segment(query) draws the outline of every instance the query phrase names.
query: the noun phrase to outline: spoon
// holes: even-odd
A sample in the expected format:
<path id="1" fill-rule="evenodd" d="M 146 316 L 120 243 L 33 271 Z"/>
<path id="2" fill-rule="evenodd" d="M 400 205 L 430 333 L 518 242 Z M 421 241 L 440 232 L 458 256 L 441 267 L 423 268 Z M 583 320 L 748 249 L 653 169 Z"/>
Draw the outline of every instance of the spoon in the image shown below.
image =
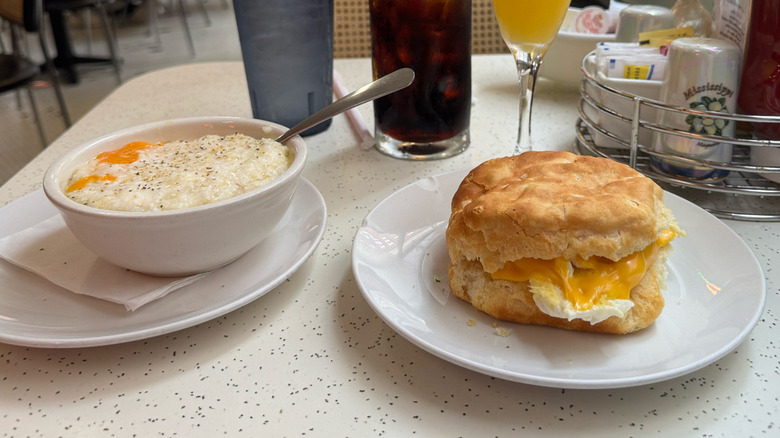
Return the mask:
<path id="1" fill-rule="evenodd" d="M 413 70 L 409 68 L 402 68 L 380 78 L 379 79 L 364 86 L 339 99 L 303 120 L 275 140 L 282 143 L 303 131 L 352 108 L 399 90 L 406 87 L 411 84 L 415 76 Z"/>

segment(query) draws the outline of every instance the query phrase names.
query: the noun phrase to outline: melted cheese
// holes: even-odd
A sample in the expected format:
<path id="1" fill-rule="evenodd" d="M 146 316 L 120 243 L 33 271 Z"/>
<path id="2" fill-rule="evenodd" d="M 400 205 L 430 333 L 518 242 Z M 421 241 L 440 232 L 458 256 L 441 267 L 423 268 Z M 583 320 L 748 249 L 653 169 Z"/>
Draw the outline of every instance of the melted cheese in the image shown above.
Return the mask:
<path id="1" fill-rule="evenodd" d="M 656 241 L 644 249 L 631 254 L 616 262 L 602 257 L 592 257 L 586 260 L 579 258 L 573 262 L 558 258 L 551 260 L 545 260 L 529 258 L 506 263 L 504 267 L 491 275 L 495 279 L 521 282 L 544 283 L 551 284 L 560 290 L 564 299 L 569 302 L 574 311 L 587 311 L 598 305 L 605 305 L 614 300 L 629 300 L 630 290 L 640 283 L 647 270 L 656 260 L 659 249 L 673 240 L 676 234 L 671 230 L 665 230 Z"/>

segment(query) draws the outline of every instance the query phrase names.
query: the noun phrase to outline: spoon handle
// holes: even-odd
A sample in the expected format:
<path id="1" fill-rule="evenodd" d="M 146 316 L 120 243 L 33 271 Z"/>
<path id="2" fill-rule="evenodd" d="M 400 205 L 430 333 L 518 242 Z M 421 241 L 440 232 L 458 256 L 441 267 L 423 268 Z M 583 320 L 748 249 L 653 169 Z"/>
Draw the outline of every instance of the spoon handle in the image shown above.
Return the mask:
<path id="1" fill-rule="evenodd" d="M 331 118 L 343 112 L 360 105 L 404 88 L 411 84 L 415 75 L 412 69 L 408 68 L 402 68 L 382 77 L 377 80 L 366 85 L 337 100 L 310 116 L 291 128 L 276 140 L 281 143 L 307 129 Z"/>

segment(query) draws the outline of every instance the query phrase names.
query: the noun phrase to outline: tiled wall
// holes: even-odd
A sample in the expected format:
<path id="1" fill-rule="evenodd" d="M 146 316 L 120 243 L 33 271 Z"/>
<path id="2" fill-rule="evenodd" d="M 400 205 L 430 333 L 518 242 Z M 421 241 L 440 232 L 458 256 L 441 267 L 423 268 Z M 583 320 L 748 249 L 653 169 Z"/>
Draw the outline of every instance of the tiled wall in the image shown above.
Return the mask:
<path id="1" fill-rule="evenodd" d="M 370 57 L 370 38 L 368 0 L 335 0 L 334 7 L 334 56 L 338 58 L 357 57 Z M 501 37 L 494 14 L 491 0 L 474 0 L 472 7 L 472 54 L 509 52 Z"/>

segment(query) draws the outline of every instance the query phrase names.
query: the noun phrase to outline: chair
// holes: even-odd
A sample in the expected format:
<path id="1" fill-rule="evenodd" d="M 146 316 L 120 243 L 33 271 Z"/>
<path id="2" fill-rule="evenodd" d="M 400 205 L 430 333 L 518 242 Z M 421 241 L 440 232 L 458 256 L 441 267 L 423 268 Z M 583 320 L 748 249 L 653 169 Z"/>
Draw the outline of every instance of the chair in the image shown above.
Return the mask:
<path id="1" fill-rule="evenodd" d="M 171 16 L 178 15 L 184 34 L 188 50 L 191 57 L 196 57 L 196 51 L 191 30 L 187 18 L 190 12 L 187 0 L 169 0 L 165 1 L 159 0 L 127 0 L 127 6 L 124 11 L 129 13 L 131 1 L 137 6 L 144 5 L 146 12 L 147 34 L 152 36 L 154 40 L 154 49 L 158 51 L 162 49 L 162 43 L 159 26 L 159 19 L 160 13 L 158 9 L 164 10 L 166 15 Z M 197 0 L 197 5 L 201 12 L 205 25 L 210 27 L 211 21 L 206 6 L 206 0 Z M 226 9 L 230 7 L 229 0 L 222 0 L 222 6 Z"/>
<path id="2" fill-rule="evenodd" d="M 58 66 L 64 68 L 70 82 L 77 82 L 74 65 L 78 63 L 96 63 L 109 62 L 113 67 L 118 83 L 122 83 L 120 63 L 115 35 L 108 17 L 106 5 L 114 0 L 43 0 L 44 10 L 49 14 L 52 25 L 52 30 L 57 48 L 57 58 L 55 62 Z M 100 18 L 108 47 L 109 55 L 108 59 L 89 57 L 75 56 L 72 50 L 70 38 L 65 27 L 64 12 L 88 12 L 93 10 L 96 12 Z M 91 39 L 89 32 L 87 36 Z"/>
<path id="3" fill-rule="evenodd" d="M 159 19 L 160 13 L 158 9 L 164 9 L 170 16 L 178 15 L 184 32 L 188 50 L 191 57 L 195 57 L 196 53 L 192 35 L 187 18 L 188 12 L 188 8 L 185 0 L 170 0 L 166 3 L 159 0 L 125 0 L 126 4 L 122 14 L 125 20 L 137 7 L 143 7 L 146 11 L 146 17 L 147 35 L 152 36 L 154 40 L 153 47 L 154 51 L 162 51 L 162 41 L 159 26 Z M 204 0 L 201 0 L 200 3 L 205 22 L 207 26 L 211 23 L 207 12 L 205 8 Z M 178 14 L 173 9 L 178 9 Z"/>
<path id="4" fill-rule="evenodd" d="M 38 34 L 43 55 L 45 59 L 46 68 L 50 76 L 64 122 L 66 126 L 70 128 L 71 122 L 59 80 L 57 72 L 51 59 L 42 27 L 42 0 L 1 0 L 0 5 L 0 18 L 11 23 L 11 29 L 12 53 L 0 53 L 0 93 L 25 87 L 31 104 L 39 134 L 44 147 L 48 144 L 45 135 L 35 99 L 32 90 L 32 84 L 34 80 L 40 73 L 40 67 L 30 59 L 22 54 L 19 42 L 20 37 L 18 33 L 20 29 Z"/>
<path id="5" fill-rule="evenodd" d="M 161 49 L 162 43 L 158 24 L 159 18 L 157 8 L 157 0 L 145 0 L 147 11 L 147 23 L 154 38 L 156 47 Z M 181 25 L 184 31 L 187 45 L 190 56 L 195 57 L 196 53 L 192 35 L 187 18 L 187 8 L 185 0 L 176 0 L 178 6 Z M 204 6 L 202 9 L 207 24 L 211 23 Z M 173 13 L 174 6 L 172 0 L 166 8 Z"/>

